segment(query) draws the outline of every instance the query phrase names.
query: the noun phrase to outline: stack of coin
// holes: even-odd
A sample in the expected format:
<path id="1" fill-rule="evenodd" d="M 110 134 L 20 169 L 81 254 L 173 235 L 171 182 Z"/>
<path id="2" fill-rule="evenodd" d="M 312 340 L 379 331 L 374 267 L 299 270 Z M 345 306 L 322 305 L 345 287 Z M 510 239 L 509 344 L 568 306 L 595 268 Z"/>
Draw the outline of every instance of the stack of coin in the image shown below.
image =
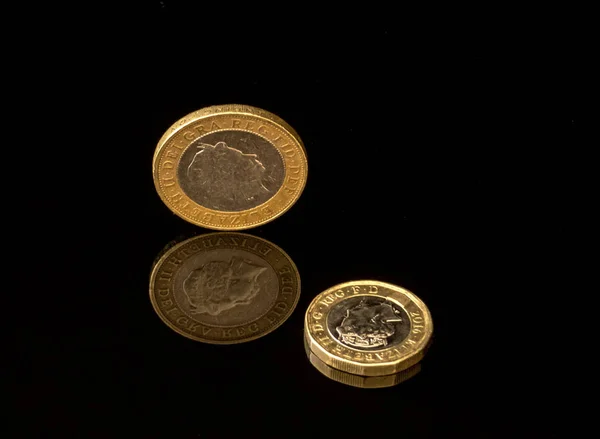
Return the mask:
<path id="1" fill-rule="evenodd" d="M 305 347 L 308 358 L 312 365 L 329 378 L 352 386 L 370 388 L 391 386 L 404 381 L 419 372 L 422 359 L 431 340 L 433 329 L 431 316 L 425 304 L 415 295 L 402 287 L 378 281 L 363 280 L 340 284 L 328 289 L 315 297 L 307 309 L 305 317 Z"/>

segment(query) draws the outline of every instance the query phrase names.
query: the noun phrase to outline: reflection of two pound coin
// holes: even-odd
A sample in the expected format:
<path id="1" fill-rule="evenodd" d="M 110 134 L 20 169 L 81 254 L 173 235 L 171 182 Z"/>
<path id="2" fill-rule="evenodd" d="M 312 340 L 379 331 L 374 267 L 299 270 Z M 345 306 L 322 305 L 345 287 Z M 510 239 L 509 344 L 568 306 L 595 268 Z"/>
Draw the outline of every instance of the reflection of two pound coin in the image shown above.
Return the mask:
<path id="1" fill-rule="evenodd" d="M 266 240 L 245 234 L 224 232 L 197 236 L 173 246 L 155 263 L 150 282 L 150 296 L 154 309 L 162 320 L 175 331 L 194 340 L 217 344 L 238 343 L 258 338 L 274 330 L 290 316 L 297 304 L 300 292 L 300 278 L 295 264 L 283 250 Z"/>
<path id="2" fill-rule="evenodd" d="M 305 316 L 305 337 L 310 351 L 327 366 L 352 374 L 367 376 L 378 376 L 394 374 L 404 370 L 418 363 L 423 357 L 430 341 L 433 330 L 431 315 L 425 304 L 411 292 L 395 285 L 376 281 L 354 281 L 337 285 L 321 293 L 311 302 Z"/>
<path id="3" fill-rule="evenodd" d="M 303 145 L 297 133 L 285 122 L 274 114 L 253 107 L 238 105 L 225 105 L 205 108 L 185 116 L 170 127 L 158 142 L 153 161 L 153 175 L 156 188 L 162 200 L 175 213 L 184 219 L 199 226 L 219 230 L 239 230 L 254 227 L 273 220 L 289 209 L 301 195 L 307 179 L 307 160 Z"/>

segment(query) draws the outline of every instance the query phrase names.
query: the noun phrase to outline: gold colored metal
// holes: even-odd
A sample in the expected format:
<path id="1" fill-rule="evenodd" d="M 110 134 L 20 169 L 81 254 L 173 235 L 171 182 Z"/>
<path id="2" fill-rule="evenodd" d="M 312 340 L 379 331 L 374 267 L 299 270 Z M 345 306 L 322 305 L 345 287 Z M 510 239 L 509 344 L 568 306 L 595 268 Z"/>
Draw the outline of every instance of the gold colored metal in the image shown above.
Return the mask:
<path id="1" fill-rule="evenodd" d="M 364 376 L 351 374 L 332 368 L 326 364 L 310 351 L 305 337 L 305 350 L 309 361 L 315 368 L 329 379 L 351 386 L 361 388 L 380 388 L 391 387 L 402 383 L 413 377 L 420 372 L 422 364 L 418 363 L 398 373 L 392 375 L 376 376 Z"/>
<path id="2" fill-rule="evenodd" d="M 150 299 L 154 309 L 164 323 L 178 333 L 193 340 L 214 344 L 230 344 L 250 341 L 270 333 L 286 321 L 294 310 L 298 302 L 300 291 L 300 277 L 294 262 L 282 249 L 267 240 L 243 233 L 227 232 L 217 232 L 197 236 L 171 246 L 155 263 L 150 278 Z"/>
<path id="3" fill-rule="evenodd" d="M 282 215 L 298 200 L 305 186 L 307 177 L 307 160 L 304 145 L 295 130 L 279 117 L 264 110 L 244 105 L 224 105 L 205 108 L 187 115 L 176 122 L 167 130 L 157 144 L 153 160 L 153 178 L 156 189 L 161 199 L 175 214 L 196 225 L 216 230 L 242 230 L 262 225 Z M 201 166 L 194 163 L 196 151 L 205 151 L 212 157 L 203 161 Z M 195 189 L 203 192 L 202 198 L 192 194 Z M 240 146 L 232 147 L 232 142 Z M 193 180 L 193 175 L 201 175 Z"/>
<path id="4" fill-rule="evenodd" d="M 366 376 L 377 376 L 390 375 L 403 371 L 416 364 L 422 359 L 431 340 L 433 325 L 430 313 L 425 304 L 413 293 L 399 286 L 377 281 L 363 280 L 343 283 L 330 288 L 314 298 L 307 310 L 305 316 L 305 337 L 310 351 L 328 366 L 352 374 Z"/>

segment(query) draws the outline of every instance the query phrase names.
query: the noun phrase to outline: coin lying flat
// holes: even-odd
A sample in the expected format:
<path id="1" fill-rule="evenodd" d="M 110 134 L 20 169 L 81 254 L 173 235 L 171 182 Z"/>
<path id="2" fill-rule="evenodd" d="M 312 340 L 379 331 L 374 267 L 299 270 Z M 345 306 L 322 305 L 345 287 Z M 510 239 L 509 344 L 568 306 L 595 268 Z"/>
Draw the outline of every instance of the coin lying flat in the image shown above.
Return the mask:
<path id="1" fill-rule="evenodd" d="M 366 376 L 391 375 L 407 369 L 420 361 L 423 357 L 431 339 L 433 328 L 431 316 L 425 304 L 415 295 L 404 288 L 383 282 L 362 280 L 344 283 L 335 286 L 318 295 L 310 304 L 305 314 L 305 338 L 311 352 L 328 366 L 348 373 Z"/>
<path id="2" fill-rule="evenodd" d="M 228 344 L 248 341 L 264 336 L 278 327 L 290 316 L 297 304 L 300 292 L 300 278 L 296 266 L 287 254 L 273 243 L 257 237 L 240 233 L 219 232 L 198 236 L 177 244 L 166 251 L 154 266 L 150 281 L 150 299 L 155 310 L 164 323 L 180 334 L 197 341 L 218 344 Z"/>
<path id="3" fill-rule="evenodd" d="M 362 388 L 382 388 L 395 386 L 415 376 L 421 369 L 421 364 L 418 363 L 396 374 L 380 376 L 367 376 L 355 375 L 332 368 L 326 364 L 310 351 L 305 337 L 305 348 L 308 360 L 316 369 L 331 380 L 355 387 Z"/>
<path id="4" fill-rule="evenodd" d="M 242 230 L 266 223 L 278 217 L 288 210 L 299 198 L 305 185 L 307 176 L 307 160 L 303 144 L 297 133 L 284 121 L 274 114 L 254 107 L 239 105 L 224 105 L 205 108 L 185 116 L 170 127 L 158 142 L 153 161 L 153 175 L 155 186 L 161 199 L 175 214 L 196 225 L 217 230 Z"/>

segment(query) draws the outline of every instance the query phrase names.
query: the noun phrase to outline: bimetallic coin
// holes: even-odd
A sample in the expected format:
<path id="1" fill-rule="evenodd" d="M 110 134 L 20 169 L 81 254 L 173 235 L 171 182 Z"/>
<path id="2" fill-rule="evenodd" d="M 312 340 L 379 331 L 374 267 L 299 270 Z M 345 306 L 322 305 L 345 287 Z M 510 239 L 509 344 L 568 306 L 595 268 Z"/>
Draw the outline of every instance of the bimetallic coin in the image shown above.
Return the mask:
<path id="1" fill-rule="evenodd" d="M 425 304 L 411 292 L 398 286 L 382 282 L 365 280 L 344 283 L 335 286 L 318 295 L 310 304 L 305 315 L 305 336 L 311 352 L 327 365 L 339 370 L 358 375 L 371 376 L 391 375 L 406 369 L 417 363 L 422 359 L 431 339 L 433 328 L 432 318 Z"/>
<path id="2" fill-rule="evenodd" d="M 150 281 L 150 299 L 157 314 L 171 329 L 191 339 L 208 343 L 225 344 L 245 342 L 264 336 L 279 326 L 290 316 L 297 304 L 300 292 L 300 278 L 295 264 L 283 250 L 266 240 L 245 234 L 223 232 L 198 236 L 179 243 L 168 250 L 154 266 Z"/>
<path id="3" fill-rule="evenodd" d="M 317 370 L 330 379 L 351 386 L 361 388 L 382 388 L 395 386 L 415 376 L 421 369 L 421 364 L 418 363 L 396 374 L 380 376 L 367 376 L 355 375 L 332 368 L 326 364 L 310 351 L 305 337 L 305 349 L 309 361 Z"/>
<path id="4" fill-rule="evenodd" d="M 197 225 L 216 230 L 241 230 L 257 226 L 275 219 L 286 211 L 298 200 L 305 186 L 307 175 L 307 162 L 305 150 L 298 134 L 285 122 L 277 116 L 261 109 L 240 105 L 224 105 L 205 108 L 188 115 L 178 121 L 167 130 L 158 143 L 153 160 L 153 174 L 155 186 L 163 202 L 175 213 L 184 219 Z"/>

